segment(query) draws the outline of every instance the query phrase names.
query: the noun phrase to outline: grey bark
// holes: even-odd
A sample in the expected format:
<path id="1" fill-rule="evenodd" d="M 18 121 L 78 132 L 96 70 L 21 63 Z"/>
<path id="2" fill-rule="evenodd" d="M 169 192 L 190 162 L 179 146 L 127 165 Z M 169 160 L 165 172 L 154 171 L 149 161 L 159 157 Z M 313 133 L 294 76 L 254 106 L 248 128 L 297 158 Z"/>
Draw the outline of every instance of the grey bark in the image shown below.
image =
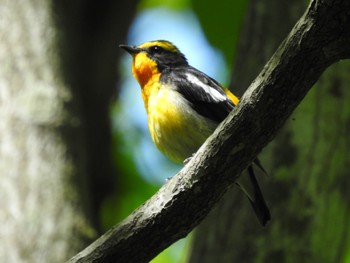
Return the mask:
<path id="1" fill-rule="evenodd" d="M 96 4 L 90 1 L 74 1 L 18 0 L 20 1 L 0 0 L 0 7 L 0 187 L 0 262 L 63 262 L 79 251 L 94 237 L 99 226 L 98 218 L 100 205 L 104 196 L 113 186 L 112 179 L 115 175 L 111 163 L 110 152 L 111 140 L 109 122 L 109 104 L 115 88 L 117 55 L 117 44 L 122 42 L 136 5 L 135 0 L 126 3 Z"/>
<path id="2" fill-rule="evenodd" d="M 0 223 L 0 257 L 3 262 L 62 262 L 85 244 L 82 240 L 88 236 L 91 230 L 82 208 L 79 204 L 79 192 L 71 181 L 74 175 L 83 171 L 75 169 L 74 160 L 70 154 L 61 133 L 60 128 L 76 129 L 79 125 L 79 121 L 64 105 L 72 99 L 72 93 L 62 77 L 58 52 L 56 28 L 49 11 L 51 7 L 49 1 L 1 1 L 0 35 L 0 58 L 1 62 L 0 77 L 0 189 Z M 79 147 L 79 139 L 75 146 Z"/>

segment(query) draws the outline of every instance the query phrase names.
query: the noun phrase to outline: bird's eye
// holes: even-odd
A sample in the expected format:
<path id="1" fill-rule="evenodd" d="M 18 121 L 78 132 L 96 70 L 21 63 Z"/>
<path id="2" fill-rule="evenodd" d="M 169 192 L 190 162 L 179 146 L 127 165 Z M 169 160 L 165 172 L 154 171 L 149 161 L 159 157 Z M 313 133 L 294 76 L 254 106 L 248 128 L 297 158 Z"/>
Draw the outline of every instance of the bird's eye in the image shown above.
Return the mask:
<path id="1" fill-rule="evenodd" d="M 149 49 L 151 53 L 160 53 L 165 50 L 161 47 L 159 46 L 151 46 L 153 47 L 149 47 L 151 48 Z"/>

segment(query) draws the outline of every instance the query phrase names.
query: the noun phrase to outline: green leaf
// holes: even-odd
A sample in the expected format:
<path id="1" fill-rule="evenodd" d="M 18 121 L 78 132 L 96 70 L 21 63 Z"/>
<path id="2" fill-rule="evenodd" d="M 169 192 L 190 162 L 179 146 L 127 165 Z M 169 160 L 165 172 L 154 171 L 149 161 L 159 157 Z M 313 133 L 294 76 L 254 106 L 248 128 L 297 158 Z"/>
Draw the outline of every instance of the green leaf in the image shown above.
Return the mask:
<path id="1" fill-rule="evenodd" d="M 198 17 L 202 27 L 210 43 L 214 46 L 222 50 L 228 65 L 231 65 L 235 55 L 238 39 L 244 16 L 246 12 L 248 0 L 223 0 L 219 2 L 210 0 L 192 0 L 193 8 L 194 11 Z"/>

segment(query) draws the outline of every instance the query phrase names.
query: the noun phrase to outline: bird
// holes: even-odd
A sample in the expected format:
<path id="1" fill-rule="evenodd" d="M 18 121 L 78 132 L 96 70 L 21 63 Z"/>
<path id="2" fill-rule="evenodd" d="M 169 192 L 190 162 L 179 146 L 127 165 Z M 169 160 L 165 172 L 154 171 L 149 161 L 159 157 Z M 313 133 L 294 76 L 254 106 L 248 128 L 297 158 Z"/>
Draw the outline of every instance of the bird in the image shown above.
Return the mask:
<path id="1" fill-rule="evenodd" d="M 130 45 L 118 45 L 132 56 L 132 72 L 141 87 L 141 94 L 147 114 L 149 131 L 153 142 L 160 151 L 170 159 L 179 163 L 183 162 L 192 156 L 215 130 L 218 124 L 222 122 L 239 102 L 238 98 L 229 90 L 221 85 L 214 79 L 189 64 L 184 54 L 172 43 L 166 40 L 156 40 L 146 42 L 138 46 Z M 236 183 L 247 196 L 261 225 L 265 226 L 271 218 L 270 212 L 256 178 L 253 167 L 255 166 L 266 173 L 258 158 L 248 167 L 249 187 L 237 180 Z"/>

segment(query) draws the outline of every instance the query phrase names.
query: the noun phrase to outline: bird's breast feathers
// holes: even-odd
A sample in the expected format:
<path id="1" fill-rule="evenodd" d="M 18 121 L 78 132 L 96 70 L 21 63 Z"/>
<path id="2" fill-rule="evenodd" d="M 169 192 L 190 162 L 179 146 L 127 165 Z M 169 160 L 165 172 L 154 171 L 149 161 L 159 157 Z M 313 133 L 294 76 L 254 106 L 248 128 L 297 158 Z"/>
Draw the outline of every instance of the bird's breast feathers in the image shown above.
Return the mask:
<path id="1" fill-rule="evenodd" d="M 229 113 L 233 109 L 234 105 L 230 98 L 223 88 L 217 82 L 192 67 L 178 70 L 173 69 L 167 72 L 163 72 L 160 74 L 154 74 L 142 88 L 142 95 L 148 115 L 148 123 L 151 136 L 153 141 L 160 150 L 172 160 L 180 162 L 189 157 L 196 151 L 213 132 L 217 126 Z"/>
<path id="2" fill-rule="evenodd" d="M 213 132 L 217 125 L 218 124 L 200 115 L 190 106 L 188 101 L 175 89 L 167 84 L 163 84 L 159 89 L 157 93 L 149 97 L 147 110 L 148 112 L 148 119 L 150 133 L 153 141 L 160 150 L 171 159 L 175 161 L 180 162 L 189 157 L 201 146 L 209 135 Z"/>

